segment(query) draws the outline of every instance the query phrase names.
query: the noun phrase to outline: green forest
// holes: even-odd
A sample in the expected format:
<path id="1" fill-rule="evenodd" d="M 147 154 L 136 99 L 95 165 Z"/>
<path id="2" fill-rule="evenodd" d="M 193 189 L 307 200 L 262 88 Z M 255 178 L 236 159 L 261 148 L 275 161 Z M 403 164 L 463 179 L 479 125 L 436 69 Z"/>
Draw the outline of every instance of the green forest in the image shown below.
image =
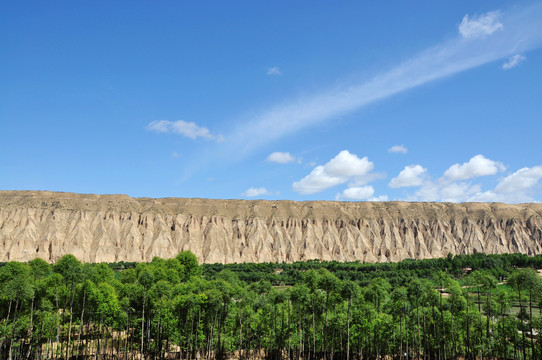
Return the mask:
<path id="1" fill-rule="evenodd" d="M 338 359 L 426 359 L 430 360 L 463 359 L 542 359 L 542 281 L 536 269 L 542 268 L 542 256 L 531 257 L 521 254 L 448 256 L 440 259 L 406 260 L 396 263 L 347 263 L 314 260 L 292 263 L 199 264 L 195 254 L 185 251 L 170 259 L 155 258 L 149 263 L 82 263 L 72 255 L 65 255 L 53 264 L 37 258 L 27 263 L 9 262 L 0 264 L 0 359 Z"/>

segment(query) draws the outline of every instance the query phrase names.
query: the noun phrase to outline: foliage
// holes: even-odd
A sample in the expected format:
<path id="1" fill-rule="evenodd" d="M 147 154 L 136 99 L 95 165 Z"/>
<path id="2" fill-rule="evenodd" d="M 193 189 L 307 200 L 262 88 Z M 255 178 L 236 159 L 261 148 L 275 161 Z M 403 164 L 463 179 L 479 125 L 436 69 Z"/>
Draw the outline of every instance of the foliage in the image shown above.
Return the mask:
<path id="1" fill-rule="evenodd" d="M 541 328 L 542 282 L 534 269 L 542 267 L 542 258 L 518 254 L 488 255 L 480 254 L 451 256 L 441 259 L 407 260 L 397 263 L 372 264 L 356 262 L 346 263 L 314 260 L 289 264 L 199 264 L 195 254 L 185 251 L 170 259 L 155 258 L 149 263 L 81 264 L 74 256 L 66 255 L 52 265 L 38 258 L 27 263 L 9 262 L 0 266 L 0 358 L 22 359 L 83 358 L 90 356 L 109 358 L 222 358 L 261 358 L 262 351 L 268 359 L 294 357 L 315 359 L 384 358 L 388 356 L 403 360 L 407 357 L 442 359 L 461 357 L 468 359 L 484 357 L 541 359 Z"/>

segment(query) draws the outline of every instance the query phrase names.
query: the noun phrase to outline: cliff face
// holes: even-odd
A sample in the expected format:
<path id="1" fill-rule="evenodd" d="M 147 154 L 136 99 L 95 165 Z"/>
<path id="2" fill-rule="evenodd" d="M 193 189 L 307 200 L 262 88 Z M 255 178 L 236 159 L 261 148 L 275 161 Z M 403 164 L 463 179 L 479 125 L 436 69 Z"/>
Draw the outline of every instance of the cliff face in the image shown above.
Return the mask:
<path id="1" fill-rule="evenodd" d="M 0 261 L 26 261 L 38 257 L 52 262 L 66 254 L 73 254 L 84 262 L 149 261 L 155 256 L 169 258 L 184 250 L 192 250 L 202 262 L 212 263 L 292 261 L 314 259 L 346 261 L 397 261 L 407 258 L 445 257 L 450 252 L 454 254 L 521 252 L 532 255 L 542 253 L 542 204 L 527 204 L 515 205 L 484 203 L 452 204 L 448 203 L 364 202 L 321 202 L 218 200 L 165 198 L 161 199 L 133 198 L 123 195 L 85 195 L 65 193 L 27 191 L 0 191 Z"/>

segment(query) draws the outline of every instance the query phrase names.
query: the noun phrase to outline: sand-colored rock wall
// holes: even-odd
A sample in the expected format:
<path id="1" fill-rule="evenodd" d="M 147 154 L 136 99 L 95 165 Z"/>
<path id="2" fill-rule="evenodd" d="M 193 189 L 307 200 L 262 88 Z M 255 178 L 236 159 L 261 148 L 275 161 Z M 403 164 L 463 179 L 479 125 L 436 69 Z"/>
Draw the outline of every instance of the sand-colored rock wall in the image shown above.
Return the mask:
<path id="1" fill-rule="evenodd" d="M 133 198 L 123 195 L 84 195 L 68 193 L 28 191 L 0 191 L 0 261 L 14 260 L 25 261 L 38 257 L 52 262 L 65 254 L 73 254 L 84 262 L 149 261 L 155 256 L 172 257 L 184 250 L 192 250 L 202 262 L 289 262 L 312 259 L 347 261 L 397 261 L 407 258 L 430 258 L 462 253 L 469 254 L 476 252 L 495 253 L 519 252 L 531 255 L 542 253 L 542 204 L 525 204 L 515 205 L 488 203 L 473 203 L 455 204 L 447 203 L 367 202 L 317 202 L 221 200 L 166 198 L 161 199 Z"/>

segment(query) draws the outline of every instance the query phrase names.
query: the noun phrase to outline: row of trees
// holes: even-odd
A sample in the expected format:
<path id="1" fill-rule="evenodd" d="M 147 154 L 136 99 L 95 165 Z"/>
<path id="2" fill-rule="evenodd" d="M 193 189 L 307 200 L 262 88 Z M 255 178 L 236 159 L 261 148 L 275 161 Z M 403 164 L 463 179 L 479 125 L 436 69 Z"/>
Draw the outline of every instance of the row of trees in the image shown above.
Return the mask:
<path id="1" fill-rule="evenodd" d="M 0 268 L 0 357 L 6 359 L 152 358 L 157 359 L 219 358 L 260 359 L 377 359 L 389 356 L 402 360 L 411 358 L 443 360 L 463 356 L 467 358 L 542 359 L 542 281 L 533 269 L 504 269 L 510 274 L 503 285 L 489 271 L 477 270 L 468 275 L 451 276 L 452 272 L 436 271 L 428 279 L 411 276 L 405 282 L 392 286 L 386 278 L 374 277 L 366 284 L 351 280 L 342 280 L 326 268 L 301 272 L 299 282 L 292 286 L 275 287 L 267 279 L 248 283 L 240 280 L 236 273 L 228 269 L 215 273 L 213 277 L 204 277 L 196 257 L 191 252 L 183 252 L 174 259 L 155 258 L 151 263 L 140 263 L 132 268 L 116 271 L 106 264 L 83 264 L 68 254 L 52 265 L 38 258 L 27 263 L 11 262 Z"/>
<path id="2" fill-rule="evenodd" d="M 398 286 L 416 278 L 430 278 L 434 272 L 440 270 L 456 277 L 461 277 L 465 269 L 482 270 L 489 272 L 498 279 L 507 277 L 511 271 L 518 267 L 542 268 L 542 255 L 532 256 L 517 253 L 513 254 L 489 254 L 477 253 L 471 255 L 459 254 L 454 256 L 449 253 L 447 257 L 421 260 L 407 259 L 395 263 L 391 262 L 381 263 L 347 262 L 312 260 L 289 263 L 266 263 L 206 264 L 202 265 L 203 274 L 208 277 L 213 277 L 217 273 L 223 270 L 228 269 L 237 273 L 240 279 L 250 283 L 264 278 L 276 284 L 294 285 L 302 281 L 302 273 L 307 270 L 325 268 L 332 272 L 342 280 L 352 280 L 366 286 L 375 277 L 384 277 L 394 286 Z M 110 265 L 116 268 L 133 267 L 137 264 L 129 263 L 116 263 Z"/>

